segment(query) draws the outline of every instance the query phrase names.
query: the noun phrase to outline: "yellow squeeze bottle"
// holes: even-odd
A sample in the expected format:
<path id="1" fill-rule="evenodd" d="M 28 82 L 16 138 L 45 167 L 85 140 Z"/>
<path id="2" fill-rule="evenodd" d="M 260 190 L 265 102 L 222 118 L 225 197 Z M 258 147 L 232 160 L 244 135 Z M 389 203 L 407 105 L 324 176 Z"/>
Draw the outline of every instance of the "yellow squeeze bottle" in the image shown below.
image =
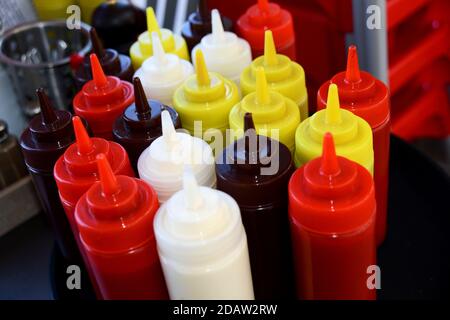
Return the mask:
<path id="1" fill-rule="evenodd" d="M 228 116 L 230 111 L 235 104 L 239 102 L 240 98 L 238 87 L 234 82 L 214 72 L 208 72 L 202 51 L 200 49 L 195 52 L 195 74 L 187 78 L 183 84 L 175 92 L 173 98 L 173 105 L 180 117 L 183 128 L 187 129 L 192 135 L 197 136 L 201 133 L 204 140 L 209 143 L 213 142 L 211 138 L 219 133 L 216 131 L 219 130 L 222 138 L 219 145 L 214 148 L 216 152 L 222 149 L 226 131 L 229 127 Z M 201 122 L 201 132 L 198 129 L 194 131 L 195 121 Z"/>
<path id="2" fill-rule="evenodd" d="M 287 146 L 293 153 L 295 144 L 295 131 L 301 120 L 299 109 L 296 103 L 292 100 L 273 90 L 269 89 L 264 70 L 261 66 L 256 69 L 256 91 L 250 93 L 243 98 L 241 102 L 234 106 L 229 115 L 230 128 L 234 131 L 233 133 L 238 139 L 243 133 L 243 129 L 244 125 L 243 121 L 245 113 L 252 113 L 253 119 L 257 133 L 260 135 L 267 136 L 278 140 Z"/>
<path id="3" fill-rule="evenodd" d="M 171 30 L 163 28 L 160 29 L 152 7 L 148 7 L 146 10 L 148 30 L 139 35 L 138 40 L 130 47 L 130 55 L 134 69 L 136 70 L 141 66 L 145 59 L 149 58 L 153 54 L 153 50 L 151 34 L 152 32 L 156 32 L 160 38 L 162 44 L 165 52 L 174 54 L 185 60 L 189 60 L 189 56 L 187 46 L 185 41 L 181 36 L 173 34 Z"/>
<path id="4" fill-rule="evenodd" d="M 300 110 L 301 120 L 308 118 L 308 96 L 305 83 L 305 72 L 301 65 L 293 61 L 285 55 L 277 54 L 271 30 L 265 30 L 264 55 L 256 58 L 242 73 L 240 79 L 240 84 L 243 96 L 256 90 L 256 70 L 260 67 L 264 67 L 265 74 L 270 88 L 291 99 L 297 104 Z"/>
<path id="5" fill-rule="evenodd" d="M 322 152 L 322 146 L 323 136 L 328 132 L 332 133 L 334 139 L 337 155 L 345 157 L 358 163 L 366 168 L 373 176 L 374 155 L 373 150 L 372 131 L 370 125 L 363 119 L 355 115 L 350 111 L 340 108 L 337 84 L 331 84 L 329 87 L 326 108 L 317 112 L 309 118 L 302 122 L 297 129 L 295 136 L 295 155 L 294 159 L 297 167 L 302 165 L 311 160 L 320 156 Z"/>

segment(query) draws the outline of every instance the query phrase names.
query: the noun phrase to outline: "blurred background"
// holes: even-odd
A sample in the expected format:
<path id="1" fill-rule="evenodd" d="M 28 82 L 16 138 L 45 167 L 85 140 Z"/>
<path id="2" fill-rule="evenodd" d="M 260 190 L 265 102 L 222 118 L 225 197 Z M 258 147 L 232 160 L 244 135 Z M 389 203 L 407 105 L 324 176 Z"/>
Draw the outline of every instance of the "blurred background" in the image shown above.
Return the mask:
<path id="1" fill-rule="evenodd" d="M 348 44 L 357 44 L 361 69 L 370 72 L 389 85 L 391 92 L 392 132 L 423 152 L 450 174 L 450 115 L 449 96 L 450 64 L 449 17 L 450 2 L 446 0 L 305 0 L 298 1 L 277 0 L 280 5 L 292 13 L 295 25 L 297 60 L 305 70 L 310 104 L 314 104 L 316 93 L 320 85 L 336 73 L 345 69 Z M 89 26 L 94 24 L 105 47 L 112 47 L 127 55 L 129 46 L 146 27 L 144 10 L 148 6 L 154 7 L 159 24 L 180 34 L 182 25 L 197 6 L 197 0 L 109 0 L 0 0 L 0 34 L 2 38 L 0 48 L 0 117 L 6 125 L 0 124 L 0 138 L 7 129 L 11 136 L 19 137 L 31 117 L 39 112 L 34 94 L 37 85 L 44 81 L 57 107 L 70 109 L 75 87 L 67 79 L 71 64 L 75 62 L 74 51 L 81 56 L 91 49 L 87 33 Z M 52 299 L 48 267 L 53 241 L 50 231 L 38 215 L 40 206 L 34 195 L 30 180 L 24 173 L 15 183 L 4 187 L 0 192 L 0 275 L 0 298 Z M 77 5 L 81 10 L 81 32 L 74 38 L 51 25 L 36 24 L 27 31 L 21 27 L 24 23 L 68 18 L 76 11 L 67 11 L 70 5 Z M 235 21 L 257 0 L 226 1 L 222 0 L 208 0 L 209 9 L 218 8 L 221 14 Z M 382 8 L 384 29 L 367 34 L 362 26 L 368 4 L 375 4 Z M 45 57 L 31 45 L 43 31 L 58 36 Z M 110 7 L 114 5 L 114 19 L 104 19 L 112 12 Z M 125 33 L 130 39 L 115 44 Z M 114 32 L 100 32 L 119 26 Z M 27 69 L 27 64 L 34 65 L 32 70 Z"/>

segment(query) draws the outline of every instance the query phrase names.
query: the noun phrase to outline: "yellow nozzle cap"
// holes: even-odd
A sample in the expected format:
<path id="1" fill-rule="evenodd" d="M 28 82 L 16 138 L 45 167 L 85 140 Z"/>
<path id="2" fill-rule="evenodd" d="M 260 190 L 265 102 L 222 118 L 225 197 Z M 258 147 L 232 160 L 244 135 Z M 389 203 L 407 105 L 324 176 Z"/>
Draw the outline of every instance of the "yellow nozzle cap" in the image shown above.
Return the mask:
<path id="1" fill-rule="evenodd" d="M 161 31 L 155 15 L 154 11 L 152 7 L 148 7 L 146 10 L 147 28 L 149 33 L 155 32 L 157 33 L 160 38 L 161 36 Z"/>
<path id="2" fill-rule="evenodd" d="M 195 68 L 198 86 L 201 87 L 209 87 L 211 84 L 211 80 L 209 76 L 204 56 L 201 50 L 197 50 L 196 52 L 195 59 Z"/>
<path id="3" fill-rule="evenodd" d="M 277 54 L 273 38 L 273 35 L 271 30 L 267 30 L 265 31 L 264 52 L 264 64 L 267 66 L 274 66 L 278 64 Z"/>
<path id="4" fill-rule="evenodd" d="M 342 122 L 340 104 L 339 102 L 338 89 L 336 84 L 330 84 L 328 91 L 327 103 L 325 111 L 326 113 L 326 120 L 327 124 L 333 125 L 337 125 L 341 123 Z"/>
<path id="5" fill-rule="evenodd" d="M 263 105 L 269 104 L 271 99 L 270 98 L 268 86 L 264 70 L 261 66 L 257 69 L 256 78 L 256 100 L 258 104 L 265 104 Z"/>

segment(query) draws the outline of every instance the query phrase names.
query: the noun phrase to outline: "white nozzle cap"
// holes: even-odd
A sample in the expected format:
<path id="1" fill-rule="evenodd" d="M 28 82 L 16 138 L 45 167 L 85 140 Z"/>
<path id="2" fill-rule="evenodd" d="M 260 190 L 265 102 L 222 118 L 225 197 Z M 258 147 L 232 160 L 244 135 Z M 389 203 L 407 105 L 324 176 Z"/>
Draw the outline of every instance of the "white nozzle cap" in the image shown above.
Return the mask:
<path id="1" fill-rule="evenodd" d="M 200 192 L 198 184 L 192 171 L 190 167 L 186 166 L 184 170 L 183 177 L 183 189 L 185 193 L 185 198 L 186 208 L 193 210 L 201 206 L 202 202 L 202 198 Z"/>
<path id="2" fill-rule="evenodd" d="M 176 55 L 165 52 L 159 36 L 155 31 L 151 34 L 153 49 L 153 55 L 146 59 L 140 68 L 135 72 L 134 77 L 140 77 L 146 96 L 150 98 L 158 100 L 167 105 L 172 105 L 172 96 L 175 91 L 188 77 L 194 73 L 194 68 L 190 62 L 180 58 Z"/>
<path id="3" fill-rule="evenodd" d="M 196 180 L 201 185 L 215 188 L 216 182 L 214 157 L 211 147 L 203 140 L 175 130 L 169 111 L 165 110 L 161 114 L 162 132 L 162 136 L 158 138 L 146 149 L 142 153 L 138 161 L 138 170 L 140 178 L 150 184 L 157 192 L 160 203 L 164 203 L 173 194 L 182 189 L 183 174 L 185 165 L 189 165 Z"/>
<path id="4" fill-rule="evenodd" d="M 192 51 L 192 55 L 194 58 L 196 50 L 201 49 L 204 55 L 207 66 L 209 71 L 217 72 L 229 79 L 239 83 L 240 74 L 252 61 L 251 50 L 247 41 L 241 38 L 238 38 L 236 34 L 224 30 L 218 9 L 211 10 L 212 30 L 213 32 L 203 37 L 201 41 Z"/>

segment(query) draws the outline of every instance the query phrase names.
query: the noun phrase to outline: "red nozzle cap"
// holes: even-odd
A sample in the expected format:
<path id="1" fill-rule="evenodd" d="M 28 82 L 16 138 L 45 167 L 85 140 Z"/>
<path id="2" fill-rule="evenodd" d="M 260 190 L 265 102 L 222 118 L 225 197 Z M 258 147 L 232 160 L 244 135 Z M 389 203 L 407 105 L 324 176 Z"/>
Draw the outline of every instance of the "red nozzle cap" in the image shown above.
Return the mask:
<path id="1" fill-rule="evenodd" d="M 74 116 L 72 119 L 75 134 L 77 147 L 80 154 L 86 155 L 93 151 L 93 144 L 81 120 L 78 116 Z"/>
<path id="2" fill-rule="evenodd" d="M 348 50 L 347 65 L 345 80 L 353 83 L 361 81 L 359 66 L 358 62 L 357 49 L 355 45 L 351 45 Z"/>
<path id="3" fill-rule="evenodd" d="M 110 165 L 104 153 L 100 153 L 102 154 L 98 154 L 96 158 L 100 182 L 101 182 L 102 190 L 104 196 L 108 196 L 116 194 L 120 189 L 119 185 Z"/>
<path id="4" fill-rule="evenodd" d="M 36 93 L 38 97 L 40 105 L 42 123 L 45 125 L 49 125 L 53 123 L 58 119 L 56 114 L 50 103 L 49 99 L 45 92 L 43 88 L 36 89 Z"/>
<path id="5" fill-rule="evenodd" d="M 340 172 L 340 168 L 336 154 L 334 142 L 333 138 L 331 133 L 327 132 L 324 136 L 323 141 L 323 147 L 321 164 L 320 171 L 321 174 L 331 176 L 338 175 Z"/>
<path id="6" fill-rule="evenodd" d="M 107 86 L 108 82 L 105 74 L 104 73 L 100 63 L 96 54 L 92 53 L 90 56 L 91 67 L 92 69 L 93 80 L 97 88 L 101 88 Z"/>

